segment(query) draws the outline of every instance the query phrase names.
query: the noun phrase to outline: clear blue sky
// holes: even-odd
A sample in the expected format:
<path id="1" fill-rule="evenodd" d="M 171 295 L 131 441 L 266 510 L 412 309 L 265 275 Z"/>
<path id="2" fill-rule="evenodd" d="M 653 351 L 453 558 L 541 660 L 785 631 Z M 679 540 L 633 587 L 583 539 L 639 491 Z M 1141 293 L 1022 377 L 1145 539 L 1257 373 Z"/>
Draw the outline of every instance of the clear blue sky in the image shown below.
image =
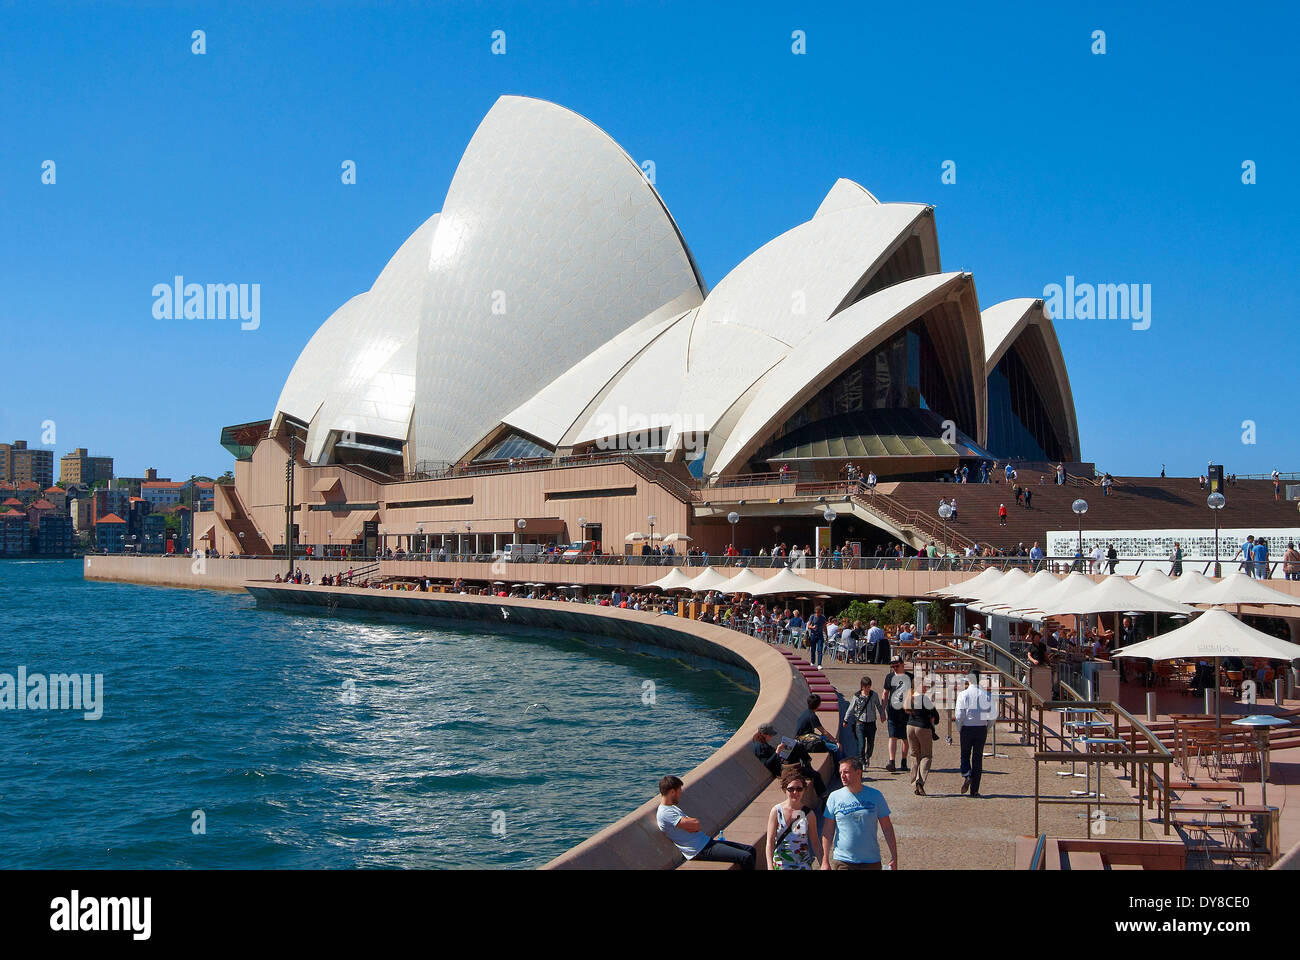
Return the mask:
<path id="1" fill-rule="evenodd" d="M 837 176 L 854 178 L 882 199 L 935 204 L 944 269 L 972 270 L 984 306 L 1066 280 L 1152 284 L 1152 328 L 1135 332 L 1125 320 L 1059 320 L 1086 457 L 1115 473 L 1198 473 L 1212 456 L 1238 473 L 1300 468 L 1295 402 L 1297 349 L 1297 12 L 1265 3 L 1225 16 L 1220 4 L 1102 4 L 1077 13 L 1053 4 L 698 4 L 227 5 L 0 3 L 0 322 L 10 354 L 0 378 L 0 440 L 40 442 L 42 421 L 55 420 L 57 455 L 79 446 L 116 457 L 119 475 L 219 473 L 232 463 L 217 442 L 220 426 L 267 417 L 296 355 L 320 323 L 347 298 L 366 289 L 404 238 L 440 206 L 459 157 L 480 119 L 502 93 L 548 98 L 591 118 L 639 161 L 655 161 L 658 187 L 712 286 L 754 248 L 810 216 Z M 178 273 L 193 281 L 261 283 L 261 329 L 242 333 L 236 321 L 154 320 L 151 288 Z M 340 184 L 340 163 L 357 162 L 358 185 Z M 191 30 L 206 30 L 207 55 L 191 54 Z M 492 30 L 506 31 L 507 55 L 490 54 Z M 56 161 L 57 184 L 41 185 L 42 161 Z M 1258 184 L 1242 185 L 1242 161 L 1256 162 Z M 1106 55 L 1090 53 L 1094 29 L 1106 31 Z M 794 29 L 806 31 L 807 54 L 791 54 Z M 940 183 L 943 161 L 956 162 L 957 184 Z M 1256 422 L 1256 444 L 1242 444 L 1242 420 Z"/>

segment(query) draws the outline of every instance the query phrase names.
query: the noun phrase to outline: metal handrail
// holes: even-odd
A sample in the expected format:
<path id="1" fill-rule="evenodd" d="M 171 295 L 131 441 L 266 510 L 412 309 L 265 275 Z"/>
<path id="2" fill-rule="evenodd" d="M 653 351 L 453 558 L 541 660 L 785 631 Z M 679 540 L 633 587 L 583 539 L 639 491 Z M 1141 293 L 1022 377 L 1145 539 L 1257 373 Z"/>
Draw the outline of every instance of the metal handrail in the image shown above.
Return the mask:
<path id="1" fill-rule="evenodd" d="M 1029 870 L 1040 870 L 1044 869 L 1044 863 L 1047 845 L 1047 833 L 1039 834 L 1029 866 Z"/>

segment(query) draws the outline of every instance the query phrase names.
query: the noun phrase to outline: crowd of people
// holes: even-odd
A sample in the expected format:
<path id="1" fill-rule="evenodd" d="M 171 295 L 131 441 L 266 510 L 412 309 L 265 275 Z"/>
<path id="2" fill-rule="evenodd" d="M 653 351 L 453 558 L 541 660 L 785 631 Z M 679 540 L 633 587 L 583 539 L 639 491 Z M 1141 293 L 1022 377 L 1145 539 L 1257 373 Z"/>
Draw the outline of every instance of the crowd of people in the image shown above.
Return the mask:
<path id="1" fill-rule="evenodd" d="M 889 740 L 889 762 L 882 768 L 886 773 L 908 772 L 909 753 L 914 764 L 908 780 L 916 796 L 926 796 L 940 714 L 929 696 L 915 687 L 901 657 L 893 657 L 882 695 L 874 691 L 871 678 L 865 675 L 844 714 L 843 730 L 851 731 L 852 743 L 846 743 L 829 734 L 818 718 L 821 697 L 811 694 L 791 736 L 782 735 L 772 723 L 761 724 L 753 735 L 753 754 L 780 783 L 783 799 L 768 810 L 765 850 L 768 870 L 861 870 L 898 869 L 898 841 L 884 793 L 864 783 L 864 772 L 872 765 L 877 723 L 886 723 Z M 699 817 L 688 815 L 680 805 L 684 787 L 682 779 L 669 774 L 660 781 L 660 799 L 655 823 L 688 861 L 728 862 L 745 869 L 756 869 L 759 854 L 754 846 L 706 833 Z M 961 733 L 958 794 L 980 799 L 983 757 L 988 728 L 994 717 L 994 699 L 976 671 L 970 672 L 955 704 L 954 719 Z M 830 790 L 814 767 L 813 754 L 830 753 L 839 779 L 839 788 Z M 884 838 L 888 859 L 881 852 L 880 839 Z"/>

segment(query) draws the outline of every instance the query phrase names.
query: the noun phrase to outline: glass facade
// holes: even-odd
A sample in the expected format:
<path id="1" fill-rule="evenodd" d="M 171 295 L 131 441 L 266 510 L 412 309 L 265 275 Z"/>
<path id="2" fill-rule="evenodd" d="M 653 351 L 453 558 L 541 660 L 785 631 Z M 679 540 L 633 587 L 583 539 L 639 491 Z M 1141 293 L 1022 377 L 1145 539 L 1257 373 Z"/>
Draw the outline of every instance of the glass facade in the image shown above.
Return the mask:
<path id="1" fill-rule="evenodd" d="M 518 433 L 512 432 L 482 454 L 475 458 L 475 462 L 500 460 L 546 458 L 552 456 L 554 451 L 539 444 Z"/>
<path id="2" fill-rule="evenodd" d="M 1063 456 L 1063 448 L 1026 367 L 1014 347 L 1004 355 L 988 378 L 988 445 L 997 456 L 1035 460 L 1060 460 Z"/>
<path id="3" fill-rule="evenodd" d="M 941 416 L 950 416 L 955 406 L 935 348 L 925 324 L 918 321 L 865 356 L 835 379 L 791 417 L 780 429 L 778 436 L 831 417 L 874 410 L 909 409 L 932 410 Z"/>

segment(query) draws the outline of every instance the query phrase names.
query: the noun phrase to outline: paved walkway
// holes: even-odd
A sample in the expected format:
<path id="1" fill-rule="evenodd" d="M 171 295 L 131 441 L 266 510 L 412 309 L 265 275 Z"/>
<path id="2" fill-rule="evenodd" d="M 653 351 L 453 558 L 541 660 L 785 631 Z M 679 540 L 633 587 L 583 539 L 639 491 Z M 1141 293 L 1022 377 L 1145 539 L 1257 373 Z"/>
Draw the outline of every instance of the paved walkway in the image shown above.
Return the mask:
<path id="1" fill-rule="evenodd" d="M 908 773 L 889 774 L 882 768 L 888 759 L 888 743 L 884 725 L 880 726 L 867 782 L 885 795 L 899 839 L 901 869 L 1014 869 L 1016 838 L 1034 833 L 1034 764 L 1030 748 L 1004 742 L 1014 737 L 1004 724 L 999 727 L 998 753 L 1006 758 L 985 758 L 981 799 L 960 795 L 959 748 L 954 731 L 954 744 L 946 744 L 947 711 L 941 711 L 940 739 L 936 743 L 925 797 L 914 795 Z M 1040 832 L 1059 837 L 1083 837 L 1086 832 L 1082 806 L 1041 806 Z M 880 690 L 887 667 L 843 664 L 827 660 L 824 671 L 846 702 L 852 696 L 862 675 L 871 675 L 874 689 Z M 1084 780 L 1055 776 L 1056 765 L 1044 765 L 1039 786 L 1044 796 L 1068 796 L 1071 789 L 1082 788 Z M 1108 839 L 1137 838 L 1136 810 L 1123 810 L 1121 822 L 1105 824 Z M 1102 792 L 1110 797 L 1128 798 L 1128 790 L 1109 768 L 1104 768 Z"/>

